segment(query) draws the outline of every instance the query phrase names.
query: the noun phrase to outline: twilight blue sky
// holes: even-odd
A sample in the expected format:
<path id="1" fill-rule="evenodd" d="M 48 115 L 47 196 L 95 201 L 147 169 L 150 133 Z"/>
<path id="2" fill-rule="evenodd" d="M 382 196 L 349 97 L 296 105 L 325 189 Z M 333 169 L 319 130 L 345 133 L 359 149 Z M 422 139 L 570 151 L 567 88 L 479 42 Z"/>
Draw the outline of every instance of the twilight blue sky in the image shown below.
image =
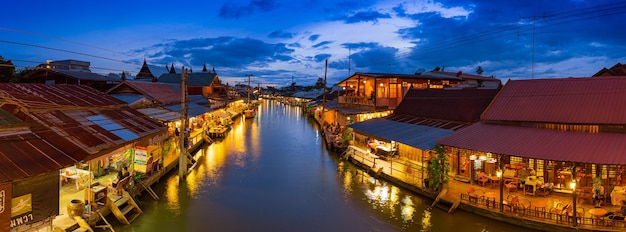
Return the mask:
<path id="1" fill-rule="evenodd" d="M 293 79 L 300 85 L 311 85 L 324 74 L 324 59 L 329 60 L 328 83 L 333 84 L 355 72 L 380 72 L 413 73 L 418 69 L 431 70 L 439 65 L 445 67 L 445 71 L 472 73 L 481 65 L 486 76 L 494 76 L 503 80 L 551 77 L 580 77 L 591 76 L 602 68 L 626 62 L 626 32 L 623 25 L 626 20 L 626 1 L 590 0 L 542 0 L 520 1 L 482 0 L 395 0 L 381 1 L 357 0 L 203 0 L 163 1 L 159 0 L 105 1 L 42 1 L 23 0 L 5 2 L 0 13 L 0 55 L 13 61 L 18 67 L 34 66 L 47 60 L 77 59 L 91 62 L 92 71 L 102 73 L 138 72 L 145 56 L 155 74 L 164 71 L 165 64 L 174 64 L 178 72 L 183 65 L 199 72 L 204 64 L 215 68 L 220 78 L 232 85 L 245 79 L 245 74 L 253 74 L 255 83 L 285 86 Z"/>

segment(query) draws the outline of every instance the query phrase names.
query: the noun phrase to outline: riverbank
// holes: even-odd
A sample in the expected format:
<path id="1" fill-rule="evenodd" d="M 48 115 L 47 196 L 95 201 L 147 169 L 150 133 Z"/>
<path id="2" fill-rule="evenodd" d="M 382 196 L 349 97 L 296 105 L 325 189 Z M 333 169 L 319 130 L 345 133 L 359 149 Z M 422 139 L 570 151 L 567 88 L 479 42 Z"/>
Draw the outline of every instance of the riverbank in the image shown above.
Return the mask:
<path id="1" fill-rule="evenodd" d="M 500 187 L 499 182 L 490 183 L 487 186 L 467 183 L 450 178 L 450 182 L 444 186 L 443 193 L 436 206 L 453 214 L 454 209 L 450 210 L 451 206 L 455 205 L 460 209 L 488 218 L 535 230 L 550 231 L 571 231 L 572 229 L 580 231 L 623 231 L 626 226 L 626 222 L 610 220 L 602 215 L 594 215 L 596 207 L 589 202 L 577 202 L 576 214 L 570 206 L 567 211 L 564 206 L 574 205 L 576 198 L 572 193 L 551 192 L 543 196 L 525 194 L 523 186 L 518 186 L 512 189 Z M 341 158 L 348 160 L 360 168 L 374 175 L 408 191 L 427 197 L 434 200 L 438 197 L 438 193 L 425 188 L 426 184 L 422 181 L 424 176 L 425 168 L 409 161 L 396 158 L 381 159 L 376 155 L 371 154 L 367 148 L 352 145 L 340 154 Z M 618 212 L 619 206 L 605 205 L 601 208 L 607 212 Z M 317 115 L 313 115 L 317 123 L 323 128 L 324 123 Z M 324 136 L 326 144 L 333 144 L 332 136 Z M 469 189 L 475 189 L 476 193 L 472 193 Z M 324 132 L 328 134 L 332 132 Z"/>

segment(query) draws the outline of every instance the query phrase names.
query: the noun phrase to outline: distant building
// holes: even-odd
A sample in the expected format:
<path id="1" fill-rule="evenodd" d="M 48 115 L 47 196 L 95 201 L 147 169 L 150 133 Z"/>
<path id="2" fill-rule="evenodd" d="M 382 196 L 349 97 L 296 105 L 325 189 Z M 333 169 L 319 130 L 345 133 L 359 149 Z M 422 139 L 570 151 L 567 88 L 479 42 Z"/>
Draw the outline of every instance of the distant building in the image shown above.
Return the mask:
<path id="1" fill-rule="evenodd" d="M 50 61 L 44 64 L 37 66 L 35 70 L 22 78 L 19 82 L 28 83 L 57 84 L 81 85 L 85 85 L 96 89 L 102 92 L 104 92 L 122 80 L 109 77 L 99 74 L 91 72 L 90 67 L 90 62 L 74 60 L 61 60 L 59 61 Z"/>
<path id="2" fill-rule="evenodd" d="M 211 97 L 225 95 L 227 91 L 222 85 L 216 72 L 214 67 L 212 71 L 208 71 L 205 64 L 202 71 L 203 72 L 189 72 L 187 87 L 189 95 L 202 95 L 206 97 Z M 176 73 L 173 63 L 169 69 L 169 73 L 163 74 L 158 78 L 158 82 L 166 83 L 181 84 L 181 74 Z"/>
<path id="3" fill-rule="evenodd" d="M 619 63 L 617 63 L 617 64 L 610 68 L 611 69 L 603 68 L 595 74 L 594 73 L 593 77 L 608 76 L 626 76 L 626 65 Z"/>

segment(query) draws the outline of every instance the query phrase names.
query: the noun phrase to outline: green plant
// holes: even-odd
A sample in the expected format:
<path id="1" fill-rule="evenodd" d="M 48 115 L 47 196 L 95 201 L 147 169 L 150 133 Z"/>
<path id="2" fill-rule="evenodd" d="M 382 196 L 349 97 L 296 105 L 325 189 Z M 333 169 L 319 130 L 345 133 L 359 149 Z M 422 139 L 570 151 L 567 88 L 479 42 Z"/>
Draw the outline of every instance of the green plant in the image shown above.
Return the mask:
<path id="1" fill-rule="evenodd" d="M 596 176 L 596 177 L 593 178 L 593 187 L 594 191 L 599 193 L 600 191 L 600 189 L 602 182 L 601 178 Z"/>
<path id="2" fill-rule="evenodd" d="M 446 156 L 444 148 L 439 145 L 434 148 L 435 156 L 429 160 L 427 168 L 429 181 L 429 188 L 433 190 L 439 190 L 442 185 L 449 182 L 449 178 L 450 166 L 449 162 Z"/>
<path id="3" fill-rule="evenodd" d="M 353 130 L 352 128 L 349 128 L 345 129 L 342 135 L 342 139 L 344 143 L 346 143 L 351 140 L 353 139 Z"/>

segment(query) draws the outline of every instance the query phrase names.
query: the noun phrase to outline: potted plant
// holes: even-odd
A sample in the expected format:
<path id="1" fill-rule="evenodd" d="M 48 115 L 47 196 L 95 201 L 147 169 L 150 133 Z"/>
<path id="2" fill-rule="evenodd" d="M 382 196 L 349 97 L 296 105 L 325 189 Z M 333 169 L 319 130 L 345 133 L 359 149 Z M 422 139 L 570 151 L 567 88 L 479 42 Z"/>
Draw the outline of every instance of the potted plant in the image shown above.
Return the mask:
<path id="1" fill-rule="evenodd" d="M 444 151 L 443 147 L 438 145 L 434 148 L 435 156 L 428 161 L 427 172 L 428 170 L 428 183 L 427 187 L 435 191 L 439 191 L 440 187 L 444 184 L 449 182 L 450 165 Z"/>
<path id="2" fill-rule="evenodd" d="M 342 136 L 342 142 L 345 144 L 352 144 L 353 138 L 353 129 L 351 128 L 346 128 L 343 133 Z"/>
<path id="3" fill-rule="evenodd" d="M 601 178 L 596 176 L 596 177 L 593 178 L 593 185 L 592 183 L 593 189 L 593 195 L 592 197 L 594 201 L 599 200 L 602 198 L 602 192 L 601 190 L 602 186 L 602 182 Z"/>

